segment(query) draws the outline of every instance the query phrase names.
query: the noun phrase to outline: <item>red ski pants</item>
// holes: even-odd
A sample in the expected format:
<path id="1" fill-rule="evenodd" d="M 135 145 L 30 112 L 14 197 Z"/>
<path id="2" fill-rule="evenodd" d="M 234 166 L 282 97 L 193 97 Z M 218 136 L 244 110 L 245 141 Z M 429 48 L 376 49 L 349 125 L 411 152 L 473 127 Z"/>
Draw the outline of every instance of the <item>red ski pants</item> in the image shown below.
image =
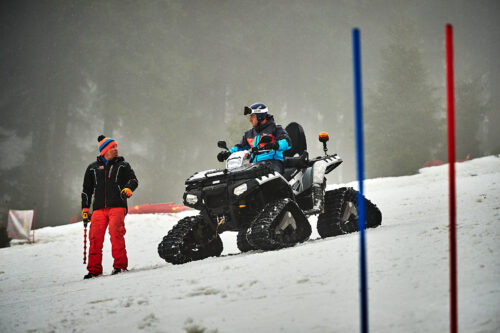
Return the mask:
<path id="1" fill-rule="evenodd" d="M 89 235 L 90 243 L 88 264 L 87 268 L 89 272 L 98 275 L 102 274 L 102 249 L 106 230 L 109 223 L 109 231 L 112 248 L 112 255 L 114 259 L 113 268 L 127 269 L 128 261 L 125 245 L 124 236 L 126 232 L 124 225 L 124 220 L 126 213 L 126 208 L 118 207 L 109 207 L 96 210 L 92 213 L 90 230 Z"/>

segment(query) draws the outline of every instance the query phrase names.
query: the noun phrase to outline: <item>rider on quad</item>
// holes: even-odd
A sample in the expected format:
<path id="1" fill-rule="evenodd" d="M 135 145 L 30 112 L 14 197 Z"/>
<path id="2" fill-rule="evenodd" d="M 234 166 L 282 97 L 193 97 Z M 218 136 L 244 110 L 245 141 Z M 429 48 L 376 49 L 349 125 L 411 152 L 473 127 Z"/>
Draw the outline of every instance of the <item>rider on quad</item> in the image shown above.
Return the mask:
<path id="1" fill-rule="evenodd" d="M 244 107 L 244 115 L 249 115 L 249 120 L 252 124 L 252 128 L 246 132 L 240 142 L 231 148 L 218 153 L 217 158 L 220 162 L 224 161 L 234 152 L 251 149 L 254 154 L 260 150 L 269 150 L 259 154 L 255 154 L 252 161 L 255 162 L 262 162 L 266 161 L 273 170 L 283 174 L 283 160 L 284 162 L 283 152 L 289 150 L 292 146 L 290 137 L 285 129 L 275 123 L 273 115 L 268 113 L 268 107 L 262 103 L 256 103 Z M 262 137 L 269 136 L 263 143 Z"/>
<path id="2" fill-rule="evenodd" d="M 337 154 L 328 155 L 326 143 L 329 138 L 327 132 L 320 133 L 319 141 L 323 143 L 324 155 L 309 159 L 303 127 L 293 121 L 284 129 L 276 125 L 263 104 L 259 103 L 245 108 L 245 114 L 249 114 L 253 128 L 246 132 L 241 142 L 229 150 L 225 141 L 219 141 L 216 146 L 227 150 L 218 154 L 219 161 L 227 159 L 226 168 L 198 171 L 185 181 L 186 188 L 183 197 L 184 204 L 199 211 L 197 215 L 183 217 L 171 228 L 158 245 L 158 255 L 168 263 L 181 264 L 214 256 L 220 256 L 224 248 L 220 234 L 226 231 L 237 232 L 236 240 L 238 248 L 241 252 L 256 250 L 275 250 L 296 245 L 309 239 L 312 231 L 307 216 L 317 215 L 318 234 L 323 238 L 358 231 L 358 217 L 357 202 L 360 197 L 358 192 L 352 188 L 344 187 L 326 190 L 326 176 L 343 162 Z M 382 218 L 380 210 L 364 197 L 366 210 L 366 228 L 379 227 Z M 270 168 L 270 164 L 279 169 L 280 173 Z"/>

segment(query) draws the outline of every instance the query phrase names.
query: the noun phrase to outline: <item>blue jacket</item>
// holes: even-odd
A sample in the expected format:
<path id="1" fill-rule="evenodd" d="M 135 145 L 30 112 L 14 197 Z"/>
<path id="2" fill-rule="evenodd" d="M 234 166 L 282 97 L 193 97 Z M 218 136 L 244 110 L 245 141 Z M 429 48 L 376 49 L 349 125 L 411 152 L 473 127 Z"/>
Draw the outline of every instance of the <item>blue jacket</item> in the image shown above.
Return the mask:
<path id="1" fill-rule="evenodd" d="M 278 142 L 279 146 L 278 150 L 272 150 L 266 153 L 259 154 L 255 156 L 253 162 L 269 160 L 273 159 L 283 161 L 283 152 L 291 148 L 291 140 L 287 132 L 280 125 L 276 125 L 273 119 L 271 117 L 265 124 L 254 127 L 246 132 L 240 142 L 228 150 L 232 153 L 243 150 L 247 150 L 253 147 L 258 147 L 262 148 L 266 144 L 260 143 L 262 136 L 269 135 L 273 138 L 271 142 Z"/>

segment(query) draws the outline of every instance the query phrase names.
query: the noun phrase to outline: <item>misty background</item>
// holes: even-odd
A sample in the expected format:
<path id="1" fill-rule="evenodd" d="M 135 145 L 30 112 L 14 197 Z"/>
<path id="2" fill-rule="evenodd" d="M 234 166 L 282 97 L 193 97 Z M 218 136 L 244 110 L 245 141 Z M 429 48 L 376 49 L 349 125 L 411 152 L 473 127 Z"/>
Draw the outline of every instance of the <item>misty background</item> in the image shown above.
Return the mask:
<path id="1" fill-rule="evenodd" d="M 345 163 L 329 177 L 329 182 L 346 182 L 355 179 L 354 132 L 351 31 L 354 26 L 361 28 L 366 168 L 366 177 L 395 176 L 415 173 L 428 160 L 446 160 L 446 92 L 444 28 L 447 22 L 454 25 L 457 159 L 500 153 L 500 69 L 497 62 L 500 51 L 500 1 L 378 1 L 218 0 L 114 1 L 4 1 L 0 2 L 0 195 L 3 217 L 7 206 L 12 209 L 29 209 L 37 205 L 37 227 L 64 224 L 80 212 L 80 194 L 85 169 L 97 156 L 97 138 L 101 133 L 118 141 L 119 152 L 134 167 L 140 185 L 128 204 L 181 202 L 185 179 L 197 171 L 224 166 L 216 160 L 217 140 L 223 139 L 233 145 L 251 125 L 242 114 L 244 105 L 259 101 L 267 104 L 277 123 L 284 126 L 293 121 L 300 123 L 306 131 L 310 156 L 323 154 L 316 135 L 324 130 L 330 133 L 329 152 L 340 154 Z"/>

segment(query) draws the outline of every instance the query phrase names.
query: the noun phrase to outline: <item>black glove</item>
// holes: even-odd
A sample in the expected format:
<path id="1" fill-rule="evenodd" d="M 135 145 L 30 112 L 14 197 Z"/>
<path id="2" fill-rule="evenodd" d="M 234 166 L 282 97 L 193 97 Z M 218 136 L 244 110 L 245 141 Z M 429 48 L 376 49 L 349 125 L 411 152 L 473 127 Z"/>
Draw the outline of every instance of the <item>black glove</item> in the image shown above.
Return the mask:
<path id="1" fill-rule="evenodd" d="M 253 154 L 257 153 L 260 149 L 259 147 L 252 147 L 251 152 Z"/>
<path id="2" fill-rule="evenodd" d="M 268 150 L 278 150 L 279 148 L 279 144 L 276 142 L 271 142 L 273 143 L 269 143 L 264 146 L 263 149 Z"/>
<path id="3" fill-rule="evenodd" d="M 229 157 L 231 153 L 228 151 L 224 150 L 224 151 L 219 152 L 217 156 L 217 158 L 219 162 L 223 162 L 225 160 Z"/>

